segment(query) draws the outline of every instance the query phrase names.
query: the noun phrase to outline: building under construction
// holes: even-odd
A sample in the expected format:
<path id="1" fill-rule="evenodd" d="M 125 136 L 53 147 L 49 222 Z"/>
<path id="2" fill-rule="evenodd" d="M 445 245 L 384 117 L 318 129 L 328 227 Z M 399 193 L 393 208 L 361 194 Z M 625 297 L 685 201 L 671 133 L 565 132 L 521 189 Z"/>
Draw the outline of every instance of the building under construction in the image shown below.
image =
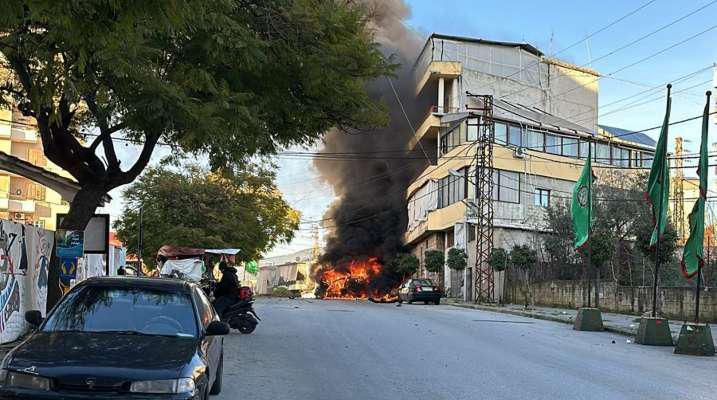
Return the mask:
<path id="1" fill-rule="evenodd" d="M 517 244 L 535 245 L 544 229 L 545 208 L 553 202 L 569 197 L 591 143 L 595 163 L 623 167 L 650 167 L 656 143 L 647 135 L 597 124 L 599 72 L 547 57 L 538 49 L 526 43 L 514 43 L 432 34 L 414 64 L 416 102 L 433 104 L 418 123 L 411 147 L 420 147 L 436 156 L 435 162 L 420 173 L 407 189 L 408 224 L 405 239 L 421 262 L 420 275 L 431 275 L 422 267 L 425 250 L 438 249 L 446 252 L 453 247 L 465 249 L 468 255 L 468 268 L 459 273 L 444 267 L 443 282 L 453 296 L 463 296 L 467 299 L 495 300 L 501 295 L 503 276 L 487 276 L 487 258 L 492 247 L 510 248 Z"/>

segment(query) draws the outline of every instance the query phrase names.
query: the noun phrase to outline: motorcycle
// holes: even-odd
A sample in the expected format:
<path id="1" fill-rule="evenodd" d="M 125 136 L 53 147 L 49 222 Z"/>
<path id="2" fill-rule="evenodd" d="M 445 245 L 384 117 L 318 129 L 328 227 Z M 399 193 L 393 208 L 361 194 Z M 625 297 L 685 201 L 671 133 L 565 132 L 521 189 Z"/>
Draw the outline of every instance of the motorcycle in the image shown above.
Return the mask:
<path id="1" fill-rule="evenodd" d="M 239 293 L 239 295 L 236 302 L 230 306 L 226 308 L 220 317 L 221 320 L 229 324 L 231 328 L 239 330 L 243 334 L 249 334 L 253 332 L 261 319 L 259 317 L 253 309 L 253 295 L 250 288 L 246 287 L 241 287 Z"/>

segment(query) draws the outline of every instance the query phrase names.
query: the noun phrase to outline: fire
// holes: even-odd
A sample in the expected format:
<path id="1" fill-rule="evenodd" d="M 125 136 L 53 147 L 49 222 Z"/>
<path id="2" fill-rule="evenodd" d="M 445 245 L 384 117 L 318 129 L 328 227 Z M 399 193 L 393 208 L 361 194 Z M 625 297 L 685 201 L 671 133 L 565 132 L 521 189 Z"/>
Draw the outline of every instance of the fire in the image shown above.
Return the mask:
<path id="1" fill-rule="evenodd" d="M 352 260 L 339 269 L 329 266 L 323 266 L 319 274 L 321 287 L 323 292 L 320 297 L 327 299 L 353 299 L 370 300 L 380 302 L 390 302 L 398 299 L 391 287 L 385 284 L 386 279 L 383 275 L 383 266 L 376 257 L 367 257 L 369 258 Z"/>

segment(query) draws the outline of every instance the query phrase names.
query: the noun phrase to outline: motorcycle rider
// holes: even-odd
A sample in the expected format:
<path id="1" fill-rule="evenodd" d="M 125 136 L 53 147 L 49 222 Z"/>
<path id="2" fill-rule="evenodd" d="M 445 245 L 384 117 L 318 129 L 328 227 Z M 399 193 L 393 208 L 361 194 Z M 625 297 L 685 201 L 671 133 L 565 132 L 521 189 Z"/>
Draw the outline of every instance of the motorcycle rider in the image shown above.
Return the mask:
<path id="1" fill-rule="evenodd" d="M 226 308 L 237 302 L 237 296 L 240 285 L 237 274 L 237 270 L 226 263 L 226 261 L 221 261 L 219 265 L 219 270 L 223 274 L 214 291 L 214 307 L 217 313 L 221 316 Z"/>

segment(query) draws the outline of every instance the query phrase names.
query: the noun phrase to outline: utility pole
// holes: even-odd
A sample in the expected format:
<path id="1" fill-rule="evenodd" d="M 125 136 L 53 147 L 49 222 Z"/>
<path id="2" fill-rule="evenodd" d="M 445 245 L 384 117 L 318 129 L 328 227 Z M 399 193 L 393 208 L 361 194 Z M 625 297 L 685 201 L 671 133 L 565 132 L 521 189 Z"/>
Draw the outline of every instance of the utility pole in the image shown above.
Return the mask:
<path id="1" fill-rule="evenodd" d="M 489 262 L 493 247 L 493 217 L 494 213 L 493 204 L 493 145 L 495 136 L 493 114 L 493 97 L 489 95 L 475 95 L 468 92 L 467 95 L 477 103 L 475 107 L 466 107 L 472 111 L 478 113 L 480 118 L 475 156 L 476 174 L 476 184 L 475 188 L 476 194 L 476 258 L 474 270 L 474 283 L 475 302 L 494 302 L 494 274 Z"/>

